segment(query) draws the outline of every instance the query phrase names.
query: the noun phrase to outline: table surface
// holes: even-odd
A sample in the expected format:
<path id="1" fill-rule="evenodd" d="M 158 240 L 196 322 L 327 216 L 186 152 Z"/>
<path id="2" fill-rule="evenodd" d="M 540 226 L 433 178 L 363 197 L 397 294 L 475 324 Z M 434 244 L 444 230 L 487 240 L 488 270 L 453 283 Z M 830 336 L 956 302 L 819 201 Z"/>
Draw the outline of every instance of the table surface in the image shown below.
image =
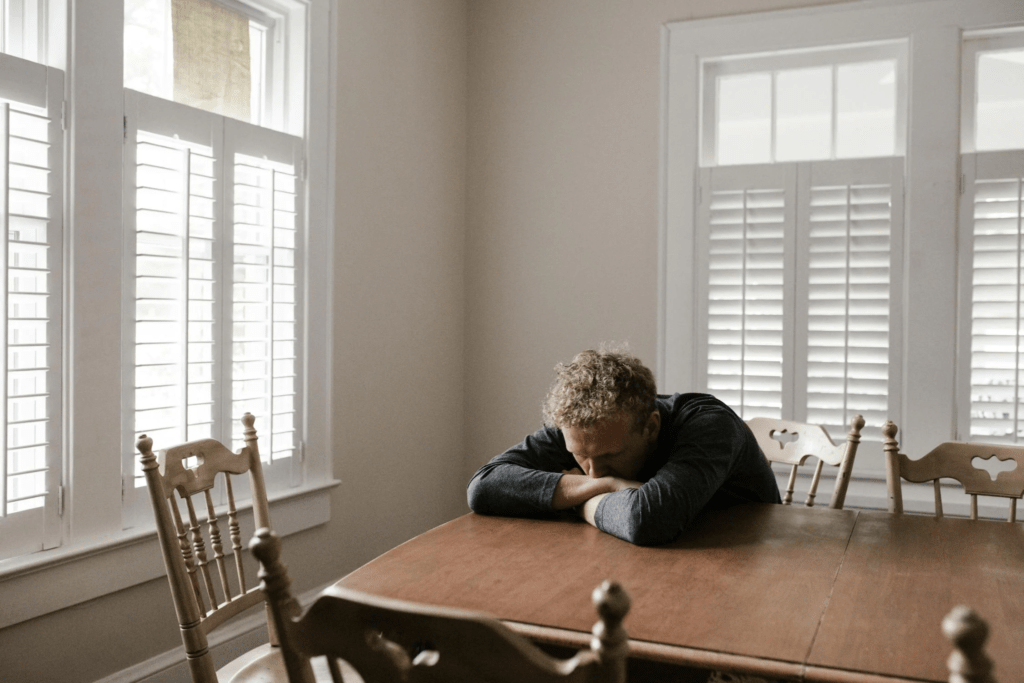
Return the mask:
<path id="1" fill-rule="evenodd" d="M 633 601 L 626 624 L 634 657 L 820 681 L 947 680 L 946 660 L 952 647 L 941 633 L 941 618 L 956 604 L 972 605 L 992 627 L 988 650 L 996 664 L 995 676 L 1004 681 L 1024 680 L 1024 659 L 1018 646 L 1024 636 L 1024 528 L 1019 524 L 769 505 L 744 505 L 707 515 L 674 544 L 638 548 L 573 519 L 535 520 L 466 515 L 410 540 L 338 581 L 345 587 L 394 598 L 481 611 L 506 621 L 526 635 L 559 644 L 583 646 L 597 617 L 590 602 L 590 591 L 608 577 L 621 582 Z"/>

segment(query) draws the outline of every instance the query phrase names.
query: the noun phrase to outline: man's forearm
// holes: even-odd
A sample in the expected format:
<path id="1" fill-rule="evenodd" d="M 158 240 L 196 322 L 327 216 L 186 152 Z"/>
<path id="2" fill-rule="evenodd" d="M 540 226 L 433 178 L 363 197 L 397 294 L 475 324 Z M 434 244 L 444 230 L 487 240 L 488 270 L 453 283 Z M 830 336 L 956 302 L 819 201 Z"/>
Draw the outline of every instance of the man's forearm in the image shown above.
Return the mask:
<path id="1" fill-rule="evenodd" d="M 556 510 L 562 510 L 576 507 L 583 504 L 597 496 L 615 491 L 614 484 L 609 478 L 593 478 L 579 474 L 563 474 L 556 486 L 552 500 L 552 508 Z"/>

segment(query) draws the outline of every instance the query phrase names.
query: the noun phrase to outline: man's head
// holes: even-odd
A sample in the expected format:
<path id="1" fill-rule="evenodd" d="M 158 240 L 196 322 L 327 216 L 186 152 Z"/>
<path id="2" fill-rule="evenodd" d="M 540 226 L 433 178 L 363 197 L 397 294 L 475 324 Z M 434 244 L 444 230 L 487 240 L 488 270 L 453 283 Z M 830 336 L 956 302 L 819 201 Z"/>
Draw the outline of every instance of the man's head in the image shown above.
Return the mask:
<path id="1" fill-rule="evenodd" d="M 660 416 L 655 403 L 656 387 L 653 375 L 636 357 L 621 351 L 603 349 L 582 351 L 569 363 L 556 366 L 557 377 L 549 392 L 544 405 L 544 419 L 547 424 L 562 430 L 568 448 L 585 474 L 593 477 L 616 476 L 625 479 L 635 479 L 648 455 L 654 448 L 660 428 Z"/>

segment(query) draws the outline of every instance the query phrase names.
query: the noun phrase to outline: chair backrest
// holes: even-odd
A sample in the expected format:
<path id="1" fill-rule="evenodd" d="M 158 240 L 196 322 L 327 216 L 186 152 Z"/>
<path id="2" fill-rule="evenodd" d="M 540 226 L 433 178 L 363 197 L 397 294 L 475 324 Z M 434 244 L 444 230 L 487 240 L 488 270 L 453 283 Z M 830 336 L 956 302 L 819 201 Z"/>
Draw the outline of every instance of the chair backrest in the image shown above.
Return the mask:
<path id="1" fill-rule="evenodd" d="M 1010 499 L 1009 522 L 1016 521 L 1017 500 L 1024 495 L 1024 449 L 1016 446 L 967 442 L 946 442 L 937 446 L 918 460 L 913 460 L 899 451 L 899 445 L 895 437 L 899 428 L 891 421 L 887 421 L 883 427 L 883 444 L 886 460 L 886 471 L 890 513 L 903 513 L 902 480 L 918 483 L 933 482 L 936 518 L 943 515 L 940 487 L 940 478 L 950 478 L 959 481 L 971 498 L 970 519 L 978 519 L 977 496 L 984 495 Z M 994 479 L 988 471 L 974 466 L 975 457 L 987 460 L 994 457 L 999 461 L 1011 461 L 1016 464 L 1013 470 L 999 472 Z"/>
<path id="2" fill-rule="evenodd" d="M 787 488 L 783 496 L 783 505 L 792 503 L 798 469 L 812 456 L 817 460 L 805 504 L 808 508 L 813 506 L 824 463 L 839 467 L 829 508 L 843 509 L 851 472 L 865 422 L 861 415 L 856 415 L 852 420 L 846 441 L 837 446 L 822 426 L 771 418 L 758 417 L 748 420 L 747 424 L 754 434 L 762 451 L 770 462 L 784 463 L 791 466 Z"/>
<path id="3" fill-rule="evenodd" d="M 424 605 L 379 597 L 338 587 L 325 590 L 302 616 L 298 616 L 298 606 L 290 594 L 286 569 L 279 560 L 280 540 L 268 530 L 259 529 L 249 546 L 261 565 L 260 576 L 277 628 L 290 683 L 312 683 L 308 657 L 325 655 L 335 683 L 342 682 L 339 660 L 354 668 L 366 683 L 440 681 L 451 683 L 479 681 L 530 683 L 594 681 L 604 683 L 624 683 L 628 638 L 622 622 L 629 608 L 629 597 L 618 584 L 606 582 L 594 590 L 593 599 L 600 619 L 594 628 L 591 646 L 567 660 L 553 658 L 494 618 L 476 612 Z"/>
<path id="4" fill-rule="evenodd" d="M 216 682 L 217 678 L 207 641 L 209 632 L 232 617 L 264 600 L 264 595 L 257 584 L 248 587 L 242 563 L 242 543 L 231 476 L 248 473 L 256 528 L 270 527 L 266 490 L 261 467 L 253 416 L 247 412 L 242 418 L 245 446 L 235 454 L 217 440 L 209 439 L 197 440 L 154 452 L 152 439 L 143 434 L 136 442 L 156 519 L 156 527 L 191 674 L 196 683 Z M 213 489 L 218 476 L 223 474 L 227 530 L 230 547 L 225 554 L 219 517 L 214 507 Z M 201 519 L 205 515 L 208 539 L 204 539 Z M 179 501 L 184 501 L 187 518 L 183 516 Z M 272 641 L 276 636 L 271 628 Z"/>
<path id="5" fill-rule="evenodd" d="M 957 606 L 943 619 L 942 626 L 943 633 L 953 642 L 954 650 L 947 660 L 950 674 L 949 683 L 996 683 L 993 673 L 993 663 L 985 651 L 984 646 L 988 636 L 989 628 L 985 621 L 973 610 L 964 606 Z"/>

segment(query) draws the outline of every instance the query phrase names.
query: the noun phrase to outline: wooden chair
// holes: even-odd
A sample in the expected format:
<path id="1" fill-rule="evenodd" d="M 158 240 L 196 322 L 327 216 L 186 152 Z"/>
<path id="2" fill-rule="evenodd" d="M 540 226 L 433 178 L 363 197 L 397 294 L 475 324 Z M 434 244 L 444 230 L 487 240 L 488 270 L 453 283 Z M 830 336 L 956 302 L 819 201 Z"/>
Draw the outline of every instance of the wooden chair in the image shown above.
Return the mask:
<path id="1" fill-rule="evenodd" d="M 594 627 L 590 649 L 580 650 L 573 658 L 562 660 L 551 657 L 495 619 L 476 612 L 416 604 L 334 587 L 325 590 L 301 617 L 297 604 L 291 596 L 286 569 L 279 560 L 280 540 L 268 529 L 259 529 L 249 546 L 261 564 L 259 575 L 278 629 L 290 683 L 309 683 L 310 679 L 309 657 L 325 655 L 335 683 L 342 683 L 339 659 L 355 670 L 365 683 L 443 681 L 450 683 L 483 681 L 516 683 L 579 682 L 624 683 L 628 638 L 622 624 L 631 600 L 618 584 L 606 582 L 594 591 L 593 597 L 600 619 Z"/>
<path id="2" fill-rule="evenodd" d="M 247 412 L 242 418 L 245 446 L 235 454 L 217 440 L 204 439 L 153 452 L 151 438 L 141 434 L 137 444 L 156 519 L 156 527 L 192 679 L 196 683 L 227 681 L 236 670 L 250 660 L 263 657 L 266 667 L 283 671 L 278 647 L 265 646 L 243 656 L 216 672 L 208 646 L 208 634 L 229 619 L 264 601 L 264 595 L 257 584 L 248 587 L 242 562 L 242 545 L 231 475 L 249 474 L 254 515 L 257 529 L 270 525 L 266 490 L 263 477 L 253 416 Z M 230 546 L 225 553 L 219 518 L 215 511 L 212 493 L 217 475 L 223 475 L 227 504 L 226 521 Z M 201 517 L 206 514 L 209 546 L 204 539 Z M 183 517 L 175 492 L 187 508 L 187 521 Z M 268 626 L 273 644 L 275 637 L 268 609 Z"/>
<path id="3" fill-rule="evenodd" d="M 861 415 L 856 415 L 851 421 L 850 429 L 845 443 L 836 445 L 822 426 L 777 419 L 759 417 L 748 420 L 747 424 L 754 434 L 762 451 L 770 462 L 790 464 L 791 469 L 787 487 L 783 497 L 783 505 L 792 503 L 798 469 L 813 455 L 817 460 L 805 504 L 809 507 L 813 507 L 822 470 L 824 463 L 839 467 L 829 507 L 835 509 L 843 509 L 851 472 L 865 422 Z"/>
<path id="4" fill-rule="evenodd" d="M 942 626 L 943 633 L 954 643 L 954 650 L 948 658 L 948 665 L 950 673 L 949 683 L 996 683 L 992 673 L 994 667 L 984 648 L 988 635 L 988 624 L 969 607 L 957 606 L 943 619 Z"/>
<path id="5" fill-rule="evenodd" d="M 982 495 L 1010 498 L 1009 522 L 1016 521 L 1017 500 L 1024 495 L 1024 449 L 1014 446 L 979 443 L 953 442 L 942 443 L 918 460 L 912 460 L 900 451 L 895 437 L 899 428 L 888 420 L 883 427 L 883 444 L 886 460 L 886 473 L 890 513 L 903 513 L 902 480 L 918 483 L 933 482 L 936 517 L 943 517 L 943 510 L 940 489 L 940 478 L 951 478 L 960 482 L 971 497 L 970 519 L 978 519 L 977 496 Z M 1001 472 L 993 479 L 988 471 L 973 466 L 974 458 L 988 459 L 994 456 L 1000 461 L 1012 461 L 1017 464 L 1014 470 Z"/>

